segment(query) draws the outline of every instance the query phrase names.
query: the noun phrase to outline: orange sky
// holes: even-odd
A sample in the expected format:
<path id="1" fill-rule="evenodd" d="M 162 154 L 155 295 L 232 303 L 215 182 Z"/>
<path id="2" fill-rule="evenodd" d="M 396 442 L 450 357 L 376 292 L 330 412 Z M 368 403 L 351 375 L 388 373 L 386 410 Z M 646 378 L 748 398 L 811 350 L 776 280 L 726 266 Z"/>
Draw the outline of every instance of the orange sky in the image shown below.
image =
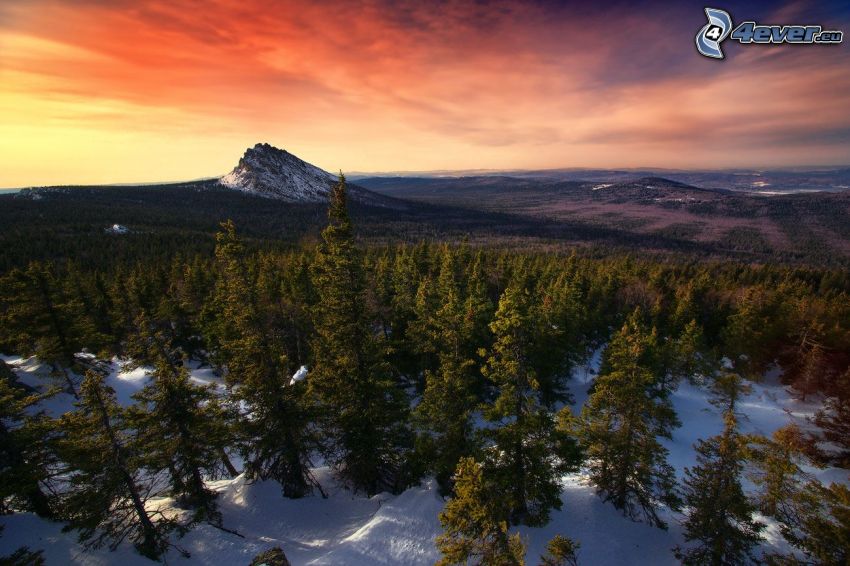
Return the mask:
<path id="1" fill-rule="evenodd" d="M 692 39 L 705 20 L 701 4 L 623 3 L 620 9 L 578 3 L 329 1 L 193 0 L 2 0 L 0 7 L 0 186 L 181 180 L 222 174 L 233 167 L 245 148 L 264 140 L 329 170 L 366 171 L 486 168 L 623 167 L 756 167 L 850 163 L 850 59 L 847 46 L 725 46 L 727 61 L 712 61 L 697 54 Z M 850 32 L 846 4 L 796 2 L 743 4 L 730 10 L 737 21 L 754 18 L 767 23 L 816 23 Z"/>

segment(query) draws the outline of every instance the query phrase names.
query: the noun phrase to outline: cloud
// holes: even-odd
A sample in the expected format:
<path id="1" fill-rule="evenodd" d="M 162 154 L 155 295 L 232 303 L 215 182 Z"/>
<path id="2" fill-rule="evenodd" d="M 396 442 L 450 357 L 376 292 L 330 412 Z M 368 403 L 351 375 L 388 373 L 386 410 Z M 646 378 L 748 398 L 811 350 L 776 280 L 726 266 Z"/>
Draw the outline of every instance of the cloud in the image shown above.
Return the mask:
<path id="1" fill-rule="evenodd" d="M 221 136 L 221 148 L 262 138 L 315 152 L 332 168 L 373 169 L 480 167 L 589 166 L 639 164 L 715 166 L 767 158 L 782 164 L 797 154 L 803 163 L 850 156 L 847 140 L 840 132 L 848 126 L 847 46 L 727 46 L 728 60 L 720 62 L 698 56 L 692 40 L 705 18 L 700 8 L 640 1 L 605 7 L 592 3 L 482 1 L 394 2 L 387 0 L 334 1 L 186 0 L 10 0 L 0 6 L 0 118 L 25 137 L 47 128 L 53 140 L 63 140 L 63 127 L 84 130 L 105 138 L 132 130 L 167 145 L 169 132 L 212 144 L 210 137 Z M 792 18 L 823 17 L 844 26 L 850 18 L 844 5 L 758 2 L 729 8 L 736 17 Z M 187 166 L 187 175 L 213 164 L 201 156 Z M 803 140 L 820 140 L 817 147 L 806 151 Z M 699 151 L 700 144 L 713 144 L 710 152 Z M 683 156 L 682 144 L 695 150 Z M 793 131 L 802 132 L 795 146 Z"/>

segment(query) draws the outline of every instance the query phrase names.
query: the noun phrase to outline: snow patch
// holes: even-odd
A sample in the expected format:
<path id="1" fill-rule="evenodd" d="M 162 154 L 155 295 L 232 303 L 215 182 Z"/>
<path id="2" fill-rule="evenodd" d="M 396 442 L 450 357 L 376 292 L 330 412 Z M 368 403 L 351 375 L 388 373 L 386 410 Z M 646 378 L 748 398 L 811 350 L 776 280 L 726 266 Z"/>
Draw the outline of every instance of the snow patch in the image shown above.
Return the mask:
<path id="1" fill-rule="evenodd" d="M 192 553 L 187 560 L 170 551 L 166 558 L 171 564 L 247 564 L 255 554 L 279 545 L 294 566 L 339 564 L 352 565 L 396 564 L 413 566 L 433 564 L 439 557 L 434 538 L 441 532 L 438 515 L 445 503 L 431 479 L 396 496 L 384 493 L 371 497 L 353 493 L 337 483 L 327 466 L 312 470 L 329 496 L 326 500 L 317 495 L 295 500 L 282 498 L 280 486 L 273 481 L 249 482 L 243 477 L 209 482 L 210 488 L 220 493 L 219 502 L 225 527 L 243 534 L 244 538 L 201 524 L 175 543 Z M 626 518 L 611 505 L 602 502 L 582 472 L 562 477 L 562 510 L 552 512 L 550 524 L 540 528 L 517 527 L 528 547 L 528 562 L 533 564 L 555 533 L 580 541 L 579 562 L 585 565 L 672 565 L 677 563 L 670 549 L 683 543 L 680 516 L 664 508 L 660 514 L 670 524 L 667 532 Z M 47 564 L 96 564 L 119 563 L 123 566 L 147 565 L 151 562 L 135 553 L 130 545 L 122 543 L 114 553 L 106 549 L 83 551 L 73 533 L 61 533 L 62 524 L 46 521 L 26 512 L 0 517 L 6 529 L 0 540 L 0 555 L 8 554 L 21 545 L 44 551 Z M 778 381 L 776 368 L 760 383 L 751 383 L 751 390 L 740 402 L 742 432 L 768 435 L 790 422 L 810 427 L 808 420 L 820 407 L 817 398 L 799 402 Z M 695 461 L 693 443 L 723 430 L 721 411 L 709 402 L 711 395 L 705 388 L 683 381 L 671 398 L 683 426 L 673 431 L 673 439 L 663 441 L 679 479 Z M 122 405 L 132 402 L 131 395 L 148 383 L 147 368 L 130 369 L 127 364 L 115 358 L 108 363 L 107 383 L 115 389 Z M 587 361 L 574 369 L 570 386 L 576 400 L 573 409 L 578 413 L 598 372 L 603 346 L 590 353 Z M 50 368 L 32 358 L 1 356 L 27 385 L 43 388 L 58 381 L 50 375 Z M 55 417 L 73 409 L 73 397 L 62 392 L 43 403 L 42 408 Z M 191 379 L 220 386 L 222 380 L 209 368 L 190 362 Z M 769 520 L 763 549 L 787 549 L 774 524 Z M 811 470 L 822 482 L 847 481 L 847 470 Z M 308 373 L 304 366 L 291 379 L 303 379 Z"/>
<path id="2" fill-rule="evenodd" d="M 292 377 L 290 381 L 290 386 L 298 382 L 302 381 L 307 378 L 308 372 L 306 365 L 302 365 L 296 373 Z"/>
<path id="3" fill-rule="evenodd" d="M 226 187 L 265 197 L 297 202 L 323 202 L 327 200 L 330 188 L 336 178 L 331 174 L 313 165 L 306 162 L 287 152 L 266 144 L 258 144 L 247 150 L 234 170 L 220 178 L 219 182 Z"/>

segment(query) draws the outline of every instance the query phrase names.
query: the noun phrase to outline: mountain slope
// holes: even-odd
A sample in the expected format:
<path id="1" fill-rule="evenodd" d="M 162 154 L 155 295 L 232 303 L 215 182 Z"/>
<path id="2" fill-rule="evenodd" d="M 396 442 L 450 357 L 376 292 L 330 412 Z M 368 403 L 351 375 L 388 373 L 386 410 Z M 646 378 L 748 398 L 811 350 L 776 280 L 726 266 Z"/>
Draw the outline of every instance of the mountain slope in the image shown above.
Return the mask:
<path id="1" fill-rule="evenodd" d="M 327 198 L 329 189 L 335 180 L 331 174 L 294 156 L 288 152 L 263 143 L 258 143 L 253 148 L 249 148 L 232 171 L 220 179 L 220 183 L 226 187 L 239 190 L 266 197 L 298 202 L 321 202 Z"/>
<path id="2" fill-rule="evenodd" d="M 252 147 L 248 148 L 233 170 L 219 179 L 219 183 L 226 188 L 242 191 L 253 195 L 298 203 L 321 203 L 327 200 L 331 188 L 338 178 L 288 152 L 265 143 L 259 143 Z M 349 194 L 352 200 L 375 206 L 401 207 L 403 203 L 349 183 Z"/>

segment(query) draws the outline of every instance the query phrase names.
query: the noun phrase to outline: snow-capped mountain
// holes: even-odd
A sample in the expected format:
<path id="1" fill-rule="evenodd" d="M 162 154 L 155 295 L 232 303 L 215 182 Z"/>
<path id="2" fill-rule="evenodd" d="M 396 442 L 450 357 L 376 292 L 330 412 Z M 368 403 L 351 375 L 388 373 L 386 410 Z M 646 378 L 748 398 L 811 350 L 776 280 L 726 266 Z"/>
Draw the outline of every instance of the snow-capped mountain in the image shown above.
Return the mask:
<path id="1" fill-rule="evenodd" d="M 295 155 L 266 143 L 259 143 L 248 149 L 233 170 L 219 179 L 219 183 L 225 187 L 264 197 L 299 203 L 319 203 L 327 201 L 331 187 L 337 182 L 338 177 L 302 160 Z M 376 193 L 353 184 L 347 183 L 348 195 L 351 200 L 367 205 L 398 209 L 406 209 L 408 203 Z"/>
<path id="2" fill-rule="evenodd" d="M 288 152 L 265 143 L 259 143 L 248 149 L 232 171 L 220 179 L 220 183 L 227 187 L 266 197 L 296 202 L 322 202 L 327 199 L 330 187 L 337 180 L 332 174 L 302 160 Z"/>

